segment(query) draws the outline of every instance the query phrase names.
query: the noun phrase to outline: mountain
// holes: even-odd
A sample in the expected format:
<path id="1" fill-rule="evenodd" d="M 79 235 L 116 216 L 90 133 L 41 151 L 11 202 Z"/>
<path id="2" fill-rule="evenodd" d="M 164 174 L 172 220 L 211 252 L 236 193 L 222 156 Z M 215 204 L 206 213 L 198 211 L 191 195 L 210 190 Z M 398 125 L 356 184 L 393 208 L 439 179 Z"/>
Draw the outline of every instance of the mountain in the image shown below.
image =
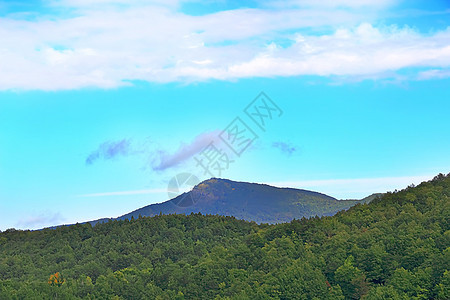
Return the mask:
<path id="1" fill-rule="evenodd" d="M 341 210 L 345 210 L 358 203 L 364 203 L 377 197 L 373 195 L 364 200 L 339 200 L 324 194 L 307 190 L 288 188 L 280 188 L 262 184 L 239 182 L 224 179 L 212 178 L 197 185 L 190 191 L 163 203 L 149 205 L 126 214 L 116 219 L 121 220 L 163 214 L 186 214 L 197 213 L 228 216 L 233 216 L 239 219 L 261 223 L 280 223 L 312 216 L 330 216 Z M 103 218 L 89 223 L 105 222 Z"/>

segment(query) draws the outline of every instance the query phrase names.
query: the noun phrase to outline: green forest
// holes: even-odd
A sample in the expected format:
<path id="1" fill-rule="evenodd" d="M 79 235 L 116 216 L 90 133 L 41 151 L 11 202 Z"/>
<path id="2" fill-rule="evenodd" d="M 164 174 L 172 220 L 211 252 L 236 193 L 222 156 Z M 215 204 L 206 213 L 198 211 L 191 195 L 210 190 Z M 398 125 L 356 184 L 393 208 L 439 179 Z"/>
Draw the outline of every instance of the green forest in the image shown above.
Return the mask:
<path id="1" fill-rule="evenodd" d="M 37 231 L 22 231 L 10 229 L 0 233 L 0 299 L 368 299 L 450 299 L 450 175 L 440 174 L 431 181 L 399 191 L 387 193 L 368 204 L 359 204 L 332 217 L 302 219 L 276 225 L 258 224 L 229 217 L 197 214 L 185 215 L 164 215 L 109 222 L 95 225 L 81 224 Z"/>

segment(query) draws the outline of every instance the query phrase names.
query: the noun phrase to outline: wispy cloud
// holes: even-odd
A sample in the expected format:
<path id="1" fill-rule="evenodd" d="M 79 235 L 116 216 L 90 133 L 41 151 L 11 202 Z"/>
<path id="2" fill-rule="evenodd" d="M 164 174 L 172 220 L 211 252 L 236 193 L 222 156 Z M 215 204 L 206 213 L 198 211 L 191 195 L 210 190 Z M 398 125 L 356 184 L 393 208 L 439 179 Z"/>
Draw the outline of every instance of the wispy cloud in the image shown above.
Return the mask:
<path id="1" fill-rule="evenodd" d="M 153 169 L 158 171 L 163 170 L 179 165 L 200 152 L 205 148 L 212 142 L 219 142 L 218 135 L 219 137 L 220 131 L 216 129 L 215 131 L 205 132 L 198 135 L 189 143 L 185 144 L 181 144 L 179 148 L 173 153 L 166 152 L 161 150 L 157 152 L 159 156 L 156 163 L 153 167 Z"/>
<path id="2" fill-rule="evenodd" d="M 441 79 L 450 77 L 450 69 L 433 69 L 431 70 L 423 71 L 418 74 L 418 79 L 421 80 L 437 79 Z"/>
<path id="3" fill-rule="evenodd" d="M 268 182 L 268 184 L 280 187 L 291 187 L 310 190 L 317 191 L 342 199 L 355 198 L 359 198 L 367 196 L 372 193 L 383 193 L 388 191 L 399 190 L 405 188 L 411 184 L 418 184 L 424 181 L 430 180 L 436 175 L 419 175 L 417 176 L 393 177 L 363 178 L 339 179 L 313 180 L 287 181 L 283 182 Z"/>
<path id="4" fill-rule="evenodd" d="M 124 196 L 133 195 L 148 194 L 152 194 L 167 193 L 167 189 L 161 189 L 163 188 L 159 189 L 148 189 L 136 190 L 122 191 L 108 192 L 94 193 L 77 195 L 77 197 L 96 197 L 115 196 Z"/>
<path id="5" fill-rule="evenodd" d="M 90 165 L 99 159 L 103 159 L 107 160 L 112 159 L 118 156 L 125 156 L 131 153 L 130 144 L 130 140 L 125 139 L 118 141 L 108 141 L 103 143 L 94 151 L 86 158 L 86 164 Z"/>
<path id="6" fill-rule="evenodd" d="M 49 5 L 53 7 L 65 8 L 69 7 L 73 9 L 86 9 L 91 10 L 95 9 L 99 10 L 107 8 L 115 8 L 120 9 L 132 7 L 139 7 L 151 5 L 156 6 L 161 6 L 174 8 L 179 7 L 180 1 L 176 0 L 47 0 Z"/>
<path id="7" fill-rule="evenodd" d="M 156 146 L 152 143 L 145 145 L 132 145 L 131 140 L 125 138 L 121 140 L 104 142 L 98 146 L 96 150 L 89 154 L 85 161 L 86 165 L 91 165 L 100 160 L 110 160 L 120 156 L 139 155 L 147 156 L 147 166 L 149 165 L 155 171 L 161 171 L 178 166 L 203 150 L 212 142 L 217 146 L 221 143 L 219 136 L 221 132 L 219 129 L 198 134 L 193 140 L 187 143 L 185 142 L 181 142 L 180 146 L 174 151 L 167 150 L 160 146 Z"/>
<path id="8" fill-rule="evenodd" d="M 312 0 L 287 0 L 283 1 L 277 0 L 269 3 L 274 6 L 281 7 L 297 7 L 310 8 L 314 7 L 333 8 L 345 7 L 346 8 L 354 8 L 369 7 L 373 9 L 376 8 L 381 8 L 390 6 L 399 2 L 399 0 L 324 0 L 320 1 Z"/>
<path id="9" fill-rule="evenodd" d="M 412 184 L 418 184 L 424 181 L 430 180 L 436 175 L 421 175 L 417 176 L 391 177 L 365 178 L 337 179 L 312 180 L 265 182 L 273 186 L 282 187 L 306 189 L 325 193 L 342 199 L 357 198 L 365 197 L 372 193 L 384 193 L 384 192 L 403 189 Z M 144 194 L 162 194 L 167 193 L 167 189 L 161 188 L 149 189 L 94 193 L 78 195 L 77 197 L 97 197 L 120 196 L 124 196 Z M 187 187 L 183 192 L 188 191 Z"/>
<path id="10" fill-rule="evenodd" d="M 42 16 L 33 20 L 23 20 L 6 17 L 0 18 L 0 38 L 2 45 L 0 52 L 0 90 L 21 89 L 59 90 L 87 87 L 112 88 L 129 84 L 134 80 L 153 82 L 189 82 L 213 79 L 226 80 L 253 77 L 313 75 L 324 76 L 375 76 L 408 68 L 435 69 L 450 67 L 450 28 L 424 35 L 410 27 L 378 26 L 378 11 L 396 3 L 390 0 L 378 1 L 367 0 L 313 1 L 308 0 L 288 1 L 283 6 L 272 9 L 265 8 L 239 9 L 217 12 L 199 16 L 191 16 L 180 11 L 180 3 L 176 1 L 141 1 L 103 0 L 89 1 L 57 0 L 50 2 L 62 9 L 75 10 L 74 16 Z M 305 28 L 325 29 L 325 33 L 305 34 Z M 268 2 L 267 7 L 272 7 L 282 2 Z"/>
<path id="11" fill-rule="evenodd" d="M 28 216 L 20 220 L 16 225 L 20 228 L 29 228 L 33 229 L 37 228 L 41 228 L 45 226 L 51 226 L 60 224 L 66 219 L 59 212 L 55 213 L 46 211 L 48 212 L 43 212 L 36 215 Z"/>
<path id="12" fill-rule="evenodd" d="M 278 141 L 279 142 L 274 142 L 272 143 L 272 147 L 279 149 L 281 152 L 290 156 L 291 155 L 295 152 L 297 151 L 297 147 L 291 144 L 286 142 Z"/>

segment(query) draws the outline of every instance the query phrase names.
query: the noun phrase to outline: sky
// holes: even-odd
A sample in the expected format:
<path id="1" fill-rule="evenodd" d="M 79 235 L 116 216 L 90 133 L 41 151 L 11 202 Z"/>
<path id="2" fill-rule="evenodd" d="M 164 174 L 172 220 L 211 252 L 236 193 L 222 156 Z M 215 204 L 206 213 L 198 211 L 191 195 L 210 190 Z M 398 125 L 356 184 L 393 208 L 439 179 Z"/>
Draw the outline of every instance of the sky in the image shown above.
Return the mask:
<path id="1" fill-rule="evenodd" d="M 36 229 L 59 224 L 68 224 L 106 217 L 116 217 L 146 205 L 165 201 L 200 181 L 213 177 L 319 191 L 340 199 L 359 199 L 376 192 L 391 191 L 432 179 L 437 173 L 450 173 L 450 5 L 449 1 L 353 0 L 224 1 L 132 0 L 32 0 L 34 1 L 0 1 L 0 228 Z"/>

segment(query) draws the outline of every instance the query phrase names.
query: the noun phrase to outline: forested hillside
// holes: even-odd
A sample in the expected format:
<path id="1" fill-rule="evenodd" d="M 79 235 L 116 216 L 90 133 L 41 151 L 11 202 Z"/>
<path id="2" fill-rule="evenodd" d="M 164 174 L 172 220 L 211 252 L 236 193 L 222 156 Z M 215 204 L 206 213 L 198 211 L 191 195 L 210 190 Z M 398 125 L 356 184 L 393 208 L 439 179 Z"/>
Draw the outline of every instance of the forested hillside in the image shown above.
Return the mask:
<path id="1" fill-rule="evenodd" d="M 332 217 L 304 219 L 276 225 L 258 224 L 221 216 L 186 215 L 168 215 L 124 221 L 113 221 L 93 226 L 86 224 L 32 232 L 10 230 L 0 233 L 0 299 L 315 299 L 450 299 L 450 176 L 438 175 L 434 180 L 394 193 L 388 193 L 368 204 L 359 204 Z"/>

